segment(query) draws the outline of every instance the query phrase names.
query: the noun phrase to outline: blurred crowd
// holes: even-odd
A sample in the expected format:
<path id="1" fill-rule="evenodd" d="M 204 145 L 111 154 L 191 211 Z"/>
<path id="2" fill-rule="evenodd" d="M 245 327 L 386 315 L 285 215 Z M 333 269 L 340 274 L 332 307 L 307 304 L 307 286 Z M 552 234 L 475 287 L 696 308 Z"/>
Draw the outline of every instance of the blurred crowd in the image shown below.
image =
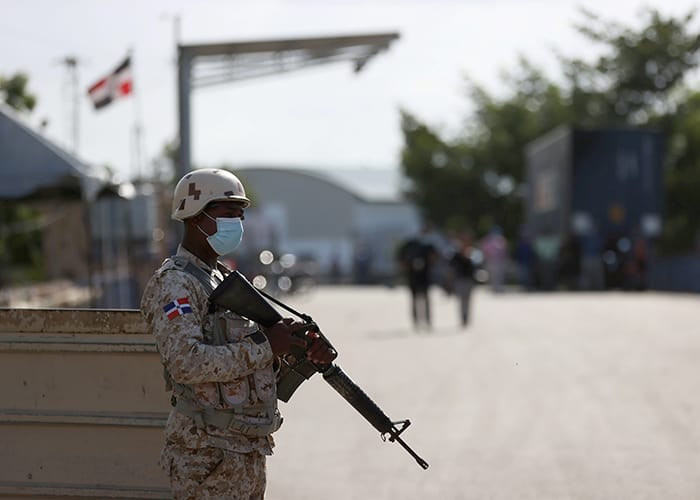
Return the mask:
<path id="1" fill-rule="evenodd" d="M 613 234 L 604 239 L 593 233 L 584 236 L 567 238 L 564 242 L 546 235 L 531 239 L 525 231 L 513 242 L 507 239 L 500 226 L 495 225 L 485 234 L 478 238 L 471 230 L 447 233 L 438 230 L 426 223 L 418 233 L 402 242 L 396 252 L 399 279 L 409 288 L 411 300 L 411 316 L 415 327 L 430 327 L 432 322 L 429 294 L 430 287 L 435 286 L 458 299 L 460 324 L 468 326 L 470 314 L 470 299 L 473 287 L 486 284 L 493 293 L 502 293 L 507 289 L 515 291 L 538 291 L 569 290 L 592 291 L 609 289 L 646 290 L 649 252 L 649 242 L 639 234 Z"/>

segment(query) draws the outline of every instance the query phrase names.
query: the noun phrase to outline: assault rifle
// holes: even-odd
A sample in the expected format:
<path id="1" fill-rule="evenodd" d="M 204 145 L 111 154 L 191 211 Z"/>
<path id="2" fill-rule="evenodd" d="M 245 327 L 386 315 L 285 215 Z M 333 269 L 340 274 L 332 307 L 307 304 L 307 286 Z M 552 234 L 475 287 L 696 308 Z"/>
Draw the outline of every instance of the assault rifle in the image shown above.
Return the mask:
<path id="1" fill-rule="evenodd" d="M 339 366 L 333 363 L 326 365 L 318 365 L 305 358 L 305 349 L 292 353 L 292 358 L 285 368 L 286 372 L 278 382 L 278 399 L 287 402 L 301 383 L 308 379 L 317 372 L 321 373 L 325 381 L 330 385 L 378 431 L 383 439 L 399 443 L 416 461 L 425 470 L 430 465 L 419 456 L 399 437 L 411 423 L 408 419 L 395 422 L 390 419 L 364 391 L 347 376 Z M 299 312 L 264 292 L 257 289 L 238 271 L 234 271 L 213 291 L 209 298 L 210 304 L 232 311 L 265 327 L 270 327 L 282 319 L 280 313 L 272 306 L 271 302 L 299 317 L 305 324 L 297 333 L 303 338 L 306 331 L 316 332 L 329 348 L 333 349 L 332 344 L 321 332 L 319 327 L 310 316 Z"/>

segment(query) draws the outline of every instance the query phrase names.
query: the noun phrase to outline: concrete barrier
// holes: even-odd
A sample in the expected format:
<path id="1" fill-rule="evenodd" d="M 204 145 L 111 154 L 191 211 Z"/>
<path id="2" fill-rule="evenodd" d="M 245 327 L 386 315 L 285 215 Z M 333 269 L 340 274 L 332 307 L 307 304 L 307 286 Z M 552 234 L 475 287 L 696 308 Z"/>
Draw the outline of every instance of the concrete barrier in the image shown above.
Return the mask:
<path id="1" fill-rule="evenodd" d="M 165 475 L 156 465 L 169 403 L 163 384 L 161 367 L 152 338 L 147 334 L 139 312 L 134 310 L 96 310 L 0 309 L 0 498 L 34 499 L 105 498 L 144 498 L 159 499 L 170 498 Z"/>

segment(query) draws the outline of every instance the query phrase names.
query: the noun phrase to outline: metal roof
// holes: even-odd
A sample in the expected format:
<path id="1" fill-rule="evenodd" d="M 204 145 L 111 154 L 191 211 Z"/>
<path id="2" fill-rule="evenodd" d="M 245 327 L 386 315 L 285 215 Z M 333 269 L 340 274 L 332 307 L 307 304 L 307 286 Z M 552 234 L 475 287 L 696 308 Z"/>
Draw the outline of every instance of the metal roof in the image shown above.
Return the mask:
<path id="1" fill-rule="evenodd" d="M 279 171 L 317 178 L 339 187 L 366 202 L 373 203 L 401 203 L 406 201 L 402 191 L 403 183 L 403 177 L 401 171 L 397 168 L 325 168 L 266 167 L 248 166 L 243 166 L 231 169 L 234 173 L 239 170 L 243 175 L 246 171 Z"/>
<path id="2" fill-rule="evenodd" d="M 103 188 L 109 184 L 109 174 L 105 171 L 100 171 L 84 163 L 33 129 L 12 109 L 0 102 L 0 199 L 26 199 L 36 196 L 54 196 L 61 197 L 78 195 L 87 200 L 93 200 Z"/>
<path id="3" fill-rule="evenodd" d="M 181 58 L 190 58 L 197 63 L 192 68 L 192 87 L 200 87 L 282 73 L 333 62 L 352 61 L 354 65 L 354 71 L 359 72 L 371 58 L 388 49 L 391 44 L 401 36 L 396 32 L 354 35 L 285 39 L 258 40 L 216 43 L 179 45 L 178 50 Z"/>

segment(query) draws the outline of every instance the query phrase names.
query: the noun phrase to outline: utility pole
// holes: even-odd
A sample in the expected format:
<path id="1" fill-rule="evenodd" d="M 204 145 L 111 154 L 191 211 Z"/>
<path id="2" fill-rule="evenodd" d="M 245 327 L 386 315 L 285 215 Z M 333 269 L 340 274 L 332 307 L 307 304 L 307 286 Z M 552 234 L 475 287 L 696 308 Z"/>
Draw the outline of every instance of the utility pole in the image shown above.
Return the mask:
<path id="1" fill-rule="evenodd" d="M 79 97 L 79 87 L 78 70 L 79 60 L 74 56 L 66 56 L 59 62 L 66 67 L 68 79 L 66 83 L 66 88 L 67 100 L 70 104 L 70 111 L 66 120 L 68 127 L 70 138 L 70 149 L 73 154 L 77 154 L 79 146 L 79 106 L 80 102 Z"/>

